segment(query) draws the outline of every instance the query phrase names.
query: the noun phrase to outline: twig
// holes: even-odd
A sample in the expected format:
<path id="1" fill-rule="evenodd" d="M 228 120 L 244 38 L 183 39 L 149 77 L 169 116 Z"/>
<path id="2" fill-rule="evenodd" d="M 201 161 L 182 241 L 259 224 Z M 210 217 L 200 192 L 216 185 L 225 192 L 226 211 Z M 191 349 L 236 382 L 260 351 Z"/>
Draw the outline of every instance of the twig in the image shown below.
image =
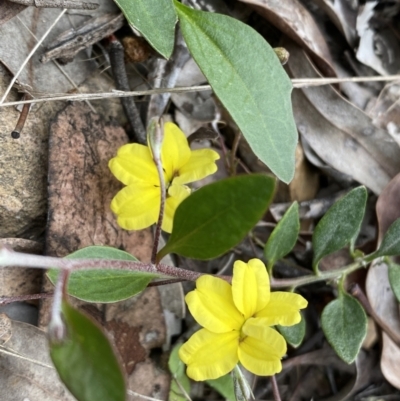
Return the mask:
<path id="1" fill-rule="evenodd" d="M 62 100 L 75 101 L 96 100 L 108 98 L 115 98 L 137 96 L 143 96 L 166 93 L 186 93 L 212 90 L 211 85 L 201 85 L 197 86 L 168 88 L 162 88 L 140 91 L 132 91 L 128 92 L 118 91 L 67 95 L 65 94 L 39 98 L 30 100 L 10 102 L 4 103 L 0 101 L 0 107 L 8 107 L 22 104 L 33 103 L 40 103 L 50 101 L 57 101 Z M 298 88 L 327 85 L 345 82 L 363 82 L 380 81 L 384 82 L 400 80 L 400 75 L 390 75 L 386 76 L 366 77 L 332 78 L 318 78 L 310 79 L 308 78 L 292 79 L 293 87 Z"/>
<path id="2" fill-rule="evenodd" d="M 117 90 L 130 91 L 130 88 L 125 67 L 124 52 L 124 48 L 118 39 L 114 35 L 110 35 L 110 44 L 109 55 L 111 68 L 115 81 Z M 132 129 L 133 133 L 133 137 L 132 140 L 141 144 L 146 145 L 146 132 L 137 107 L 132 97 L 128 97 L 124 98 L 121 98 L 121 102 Z"/>
<path id="3" fill-rule="evenodd" d="M 400 345 L 400 335 L 389 326 L 375 311 L 371 306 L 367 298 L 362 290 L 358 284 L 353 284 L 349 290 L 350 294 L 354 296 L 358 300 L 365 310 L 373 319 L 376 323 L 391 339 L 394 342 L 398 345 Z"/>
<path id="4" fill-rule="evenodd" d="M 53 63 L 77 91 L 78 93 L 82 93 L 81 92 L 78 86 L 64 69 L 56 60 L 52 60 Z M 39 40 L 36 36 L 29 28 L 19 16 L 16 17 L 19 21 L 29 33 L 37 42 Z M 95 113 L 98 113 L 89 101 L 85 101 L 85 102 L 91 110 Z"/>
<path id="5" fill-rule="evenodd" d="M 12 132 L 11 133 L 11 137 L 14 139 L 18 139 L 23 129 L 30 110 L 31 106 L 30 104 L 24 104 L 18 120 L 16 126 Z M 29 99 L 33 98 L 28 94 L 24 94 L 24 98 Z"/>
<path id="6" fill-rule="evenodd" d="M 237 164 L 236 159 L 236 155 L 239 144 L 241 137 L 241 132 L 239 131 L 238 130 L 235 134 L 233 143 L 231 151 L 230 166 L 230 171 L 232 176 L 236 175 L 236 166 Z"/>
<path id="7" fill-rule="evenodd" d="M 20 68 L 14 76 L 0 101 L 0 105 L 2 105 L 12 88 L 18 77 L 22 71 L 33 55 L 40 46 L 45 39 L 49 34 L 54 27 L 66 12 L 67 10 L 68 9 L 64 9 L 59 15 L 56 19 L 51 25 L 42 37 L 36 44 L 31 51 L 22 64 Z"/>
<path id="8" fill-rule="evenodd" d="M 272 391 L 274 396 L 274 400 L 277 401 L 281 401 L 281 399 L 279 389 L 276 378 L 276 376 L 274 375 L 269 378 L 271 379 Z"/>
<path id="9" fill-rule="evenodd" d="M 8 297 L 2 296 L 4 297 L 0 297 L 0 305 L 6 305 L 10 303 L 17 302 L 32 300 L 41 299 L 52 298 L 54 294 L 52 293 L 38 293 L 40 294 L 35 294 L 16 296 Z"/>

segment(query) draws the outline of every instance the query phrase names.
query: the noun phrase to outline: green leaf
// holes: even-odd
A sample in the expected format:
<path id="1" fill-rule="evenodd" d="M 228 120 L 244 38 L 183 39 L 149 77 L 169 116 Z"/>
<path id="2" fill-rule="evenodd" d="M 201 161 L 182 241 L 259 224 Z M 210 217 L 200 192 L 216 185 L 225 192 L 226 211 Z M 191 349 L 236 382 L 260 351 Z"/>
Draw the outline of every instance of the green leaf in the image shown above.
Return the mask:
<path id="1" fill-rule="evenodd" d="M 367 191 L 363 185 L 352 190 L 348 194 L 338 201 L 331 207 L 320 221 L 316 227 L 313 234 L 312 242 L 314 250 L 313 267 L 316 272 L 317 270 L 319 261 L 325 256 L 341 249 L 352 241 L 358 235 L 361 225 L 364 216 L 367 198 Z"/>
<path id="2" fill-rule="evenodd" d="M 339 298 L 329 303 L 325 308 L 321 317 L 322 328 L 328 341 L 341 359 L 348 363 L 352 363 L 356 358 L 367 332 L 367 318 L 364 310 L 357 300 L 345 293 L 340 293 Z"/>
<path id="3" fill-rule="evenodd" d="M 168 366 L 172 376 L 172 378 L 168 401 L 183 401 L 188 399 L 184 392 L 189 395 L 190 393 L 190 381 L 185 372 L 185 367 L 184 363 L 180 360 L 178 352 L 182 344 L 179 344 L 174 347 L 172 351 L 168 362 Z"/>
<path id="4" fill-rule="evenodd" d="M 147 40 L 153 48 L 166 58 L 170 57 L 173 51 L 175 36 L 175 26 L 177 18 L 172 0 L 114 0 L 122 11 L 130 25 L 141 33 Z"/>
<path id="5" fill-rule="evenodd" d="M 292 326 L 285 326 L 277 325 L 276 327 L 285 339 L 287 343 L 291 345 L 292 347 L 297 348 L 302 342 L 305 335 L 306 323 L 303 315 L 299 323 Z"/>
<path id="6" fill-rule="evenodd" d="M 295 150 L 297 142 L 297 131 L 292 112 L 291 99 L 292 84 L 274 51 L 264 39 L 252 28 L 237 20 L 227 16 L 194 10 L 174 1 L 182 32 L 190 52 L 209 82 L 213 89 L 240 129 L 255 154 L 283 181 L 287 183 L 293 178 L 295 165 Z"/>
<path id="7" fill-rule="evenodd" d="M 231 374 L 227 374 L 217 379 L 212 380 L 208 380 L 205 382 L 217 391 L 217 392 L 223 396 L 223 398 L 229 401 L 236 401 L 233 379 Z"/>
<path id="8" fill-rule="evenodd" d="M 288 254 L 293 248 L 296 243 L 300 228 L 299 214 L 298 209 L 298 203 L 294 202 L 281 219 L 271 234 L 264 249 L 264 254 L 268 262 L 268 269 L 270 272 L 275 262 Z"/>
<path id="9" fill-rule="evenodd" d="M 108 340 L 96 324 L 76 309 L 64 302 L 62 306 L 62 312 L 67 331 L 67 338 L 59 343 L 50 343 L 50 355 L 60 377 L 65 385 L 78 401 L 97 401 L 101 400 L 114 401 L 126 401 L 125 381 L 120 365 Z"/>
<path id="10" fill-rule="evenodd" d="M 262 217 L 273 197 L 275 181 L 272 177 L 259 174 L 238 176 L 219 181 L 206 186 L 196 191 L 180 204 L 175 213 L 172 233 L 166 245 L 157 256 L 158 260 L 170 253 L 175 253 L 186 257 L 207 260 L 221 255 L 240 242 L 244 237 Z"/>
<path id="11" fill-rule="evenodd" d="M 116 302 L 129 298 L 144 290 L 152 279 L 160 276 L 151 273 L 110 269 L 91 270 L 77 271 L 71 273 L 68 283 L 68 293 L 77 298 L 89 302 L 107 303 Z M 133 261 L 138 261 L 135 257 L 128 253 L 111 247 L 97 246 L 91 246 L 79 250 L 67 256 L 66 259 L 90 259 L 94 258 Z M 57 280 L 59 271 L 52 268 L 47 274 L 52 283 L 55 284 Z"/>
<path id="12" fill-rule="evenodd" d="M 392 223 L 384 236 L 380 246 L 378 250 L 374 253 L 372 255 L 368 256 L 368 260 L 375 258 L 383 256 L 393 256 L 400 255 L 400 219 L 397 219 Z"/>
<path id="13" fill-rule="evenodd" d="M 389 262 L 389 279 L 391 287 L 398 301 L 400 302 L 400 265 L 397 264 L 392 262 Z"/>

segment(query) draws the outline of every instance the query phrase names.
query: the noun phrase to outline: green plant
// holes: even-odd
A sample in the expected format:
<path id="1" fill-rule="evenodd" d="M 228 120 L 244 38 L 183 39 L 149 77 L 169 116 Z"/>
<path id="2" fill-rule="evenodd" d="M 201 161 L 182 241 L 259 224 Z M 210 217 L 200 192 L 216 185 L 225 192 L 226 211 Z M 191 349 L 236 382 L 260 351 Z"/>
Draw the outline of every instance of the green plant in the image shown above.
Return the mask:
<path id="1" fill-rule="evenodd" d="M 56 286 L 49 332 L 50 354 L 62 380 L 79 401 L 98 401 L 105 393 L 108 401 L 123 401 L 126 396 L 124 377 L 112 349 L 100 328 L 68 303 L 67 294 L 89 302 L 107 303 L 121 301 L 143 291 L 152 280 L 170 278 L 197 281 L 202 275 L 183 268 L 166 265 L 159 262 L 165 255 L 173 253 L 190 258 L 205 260 L 216 258 L 238 244 L 264 215 L 274 195 L 275 178 L 260 174 L 231 177 L 206 186 L 189 196 L 190 191 L 175 173 L 183 174 L 188 158 L 175 169 L 165 169 L 166 158 L 163 154 L 163 130 L 158 121 L 152 121 L 148 130 L 150 148 L 146 150 L 146 166 L 152 170 L 150 186 L 141 185 L 141 196 L 151 192 L 152 211 L 135 226 L 138 216 L 125 214 L 124 206 L 131 195 L 114 204 L 114 210 L 125 217 L 121 225 L 127 228 L 141 228 L 157 222 L 157 226 L 151 263 L 140 262 L 133 256 L 115 248 L 95 246 L 78 250 L 64 259 L 27 255 L 0 248 L 0 265 L 50 268 L 49 277 Z M 284 182 L 290 182 L 294 173 L 294 151 L 298 139 L 291 109 L 290 95 L 292 86 L 275 53 L 259 34 L 244 24 L 226 16 L 193 10 L 174 0 L 117 0 L 118 4 L 131 25 L 140 31 L 159 53 L 168 58 L 173 50 L 175 24 L 178 19 L 187 46 L 215 92 L 235 121 L 256 155 Z M 365 211 L 367 192 L 364 187 L 357 187 L 332 206 L 315 228 L 312 241 L 314 250 L 313 274 L 293 279 L 273 279 L 274 264 L 292 251 L 299 234 L 298 204 L 294 203 L 273 231 L 264 249 L 272 289 L 287 288 L 293 291 L 301 286 L 320 281 L 329 281 L 337 285 L 338 297 L 326 306 L 321 317 L 322 327 L 328 340 L 339 356 L 347 363 L 354 362 L 366 333 L 366 314 L 358 301 L 346 292 L 344 281 L 349 274 L 378 258 L 400 254 L 400 219 L 392 225 L 377 251 L 367 256 L 354 249 Z M 274 369 L 258 371 L 264 374 L 279 372 L 280 360 L 286 348 L 282 336 L 290 345 L 299 346 L 305 333 L 305 318 L 300 319 L 298 310 L 305 307 L 297 294 L 290 294 L 293 301 L 293 320 L 270 320 L 269 325 L 276 325 L 277 330 L 270 328 L 271 337 L 266 338 L 264 330 L 259 336 L 260 345 L 275 338 L 279 346 L 276 352 Z M 233 379 L 224 375 L 209 382 L 229 399 L 248 399 L 249 393 L 241 373 L 233 368 Z M 175 385 L 171 390 L 178 399 L 183 399 L 190 389 L 190 384 L 176 350 L 171 357 L 170 366 Z M 328 272 L 321 272 L 318 267 L 322 258 L 349 245 L 354 261 L 350 265 Z M 235 302 L 235 307 L 246 316 L 240 322 L 235 334 L 235 348 L 250 332 L 257 333 L 257 326 L 252 323 L 263 308 L 256 308 L 246 315 Z M 163 224 L 165 207 L 169 222 L 163 228 L 172 233 L 165 246 L 158 252 L 158 241 Z M 399 265 L 392 265 L 389 274 L 396 296 L 400 293 Z M 215 154 L 208 152 L 207 175 L 214 171 Z M 127 187 L 139 185 L 133 180 L 124 182 L 126 175 L 117 173 Z M 251 54 L 252 61 L 243 66 L 243 54 Z M 224 288 L 230 288 L 230 277 L 224 277 Z M 201 286 L 217 279 L 201 278 Z M 183 359 L 192 364 L 185 347 Z M 229 371 L 238 361 L 234 360 L 222 373 Z M 227 297 L 236 297 L 227 290 Z M 254 283 L 250 290 L 258 287 Z"/>

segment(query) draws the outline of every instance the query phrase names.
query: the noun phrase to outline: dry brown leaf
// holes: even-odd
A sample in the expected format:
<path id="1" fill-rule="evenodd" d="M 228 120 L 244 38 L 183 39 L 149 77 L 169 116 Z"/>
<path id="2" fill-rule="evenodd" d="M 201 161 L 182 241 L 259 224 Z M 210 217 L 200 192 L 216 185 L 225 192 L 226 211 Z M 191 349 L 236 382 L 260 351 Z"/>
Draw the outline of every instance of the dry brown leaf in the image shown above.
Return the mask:
<path id="1" fill-rule="evenodd" d="M 1 25 L 11 19 L 18 14 L 23 10 L 27 7 L 26 6 L 19 4 L 6 0 L 0 0 L 0 25 Z"/>
<path id="2" fill-rule="evenodd" d="M 393 26 L 396 20 L 392 19 L 392 15 L 386 15 L 379 10 L 379 1 L 368 1 L 360 10 L 357 19 L 357 32 L 360 39 L 356 56 L 359 61 L 372 68 L 382 75 L 396 74 L 399 72 L 400 58 L 400 46 L 397 33 Z M 393 11 L 395 16 L 400 5 L 396 4 L 393 6 L 398 9 Z M 384 7 L 383 9 L 389 9 L 389 7 Z"/>
<path id="3" fill-rule="evenodd" d="M 258 13 L 288 36 L 294 40 L 308 52 L 326 76 L 337 76 L 332 65 L 330 52 L 323 36 L 320 30 L 308 10 L 297 0 L 286 1 L 276 0 L 239 0 L 251 5 Z"/>
<path id="4" fill-rule="evenodd" d="M 400 85 L 392 83 L 385 86 L 385 87 L 381 92 L 375 104 L 369 109 L 368 113 L 373 120 L 375 125 L 379 126 L 381 128 L 386 129 L 396 142 L 400 145 Z"/>
<path id="5" fill-rule="evenodd" d="M 400 173 L 394 177 L 381 193 L 377 201 L 376 207 L 376 211 L 379 225 L 379 229 L 378 244 L 382 241 L 384 235 L 387 231 L 390 226 L 394 221 L 400 217 L 400 210 L 399 206 L 400 200 Z"/>
<path id="6" fill-rule="evenodd" d="M 315 0 L 325 11 L 337 28 L 342 32 L 350 46 L 354 47 L 357 38 L 356 29 L 356 22 L 357 16 L 358 6 L 357 2 L 353 2 L 346 0 Z"/>
<path id="7" fill-rule="evenodd" d="M 366 291 L 371 307 L 397 338 L 400 344 L 400 325 L 399 306 L 396 298 L 391 288 L 388 276 L 388 267 L 385 263 L 375 262 L 370 266 L 367 277 L 366 284 Z M 383 347 L 381 357 L 381 370 L 387 380 L 395 387 L 400 388 L 399 372 L 395 368 L 400 366 L 400 348 L 383 331 Z"/>
<path id="8" fill-rule="evenodd" d="M 382 339 L 383 343 L 381 361 L 381 368 L 382 372 L 385 377 L 392 385 L 398 389 L 400 389 L 400 348 L 384 331 L 382 334 Z"/>
<path id="9" fill-rule="evenodd" d="M 60 9 L 39 9 L 35 7 L 28 7 L 19 14 L 18 18 L 15 18 L 0 26 L 0 61 L 15 75 L 30 52 L 60 13 Z M 44 51 L 44 47 L 41 47 L 35 53 L 18 78 L 19 82 L 30 86 L 29 91 L 37 91 L 47 93 L 64 93 L 75 87 L 54 63 L 42 64 L 39 60 L 40 56 Z M 80 52 L 73 62 L 62 67 L 63 70 L 77 86 L 95 71 L 96 65 L 95 61 L 90 59 L 87 54 Z M 44 46 L 64 31 L 71 28 L 71 23 L 78 25 L 86 19 L 81 15 L 69 15 L 62 18 L 50 33 L 44 42 Z"/>
<path id="10" fill-rule="evenodd" d="M 400 323 L 399 304 L 391 288 L 388 275 L 388 265 L 383 262 L 377 261 L 372 263 L 367 275 L 366 286 L 366 290 L 369 301 L 373 310 L 382 320 L 389 329 L 400 345 Z M 400 173 L 391 180 L 391 181 L 382 192 L 377 201 L 376 208 L 379 229 L 378 240 L 378 247 L 389 227 L 396 219 L 400 217 L 400 211 L 398 207 L 400 200 Z M 381 370 L 388 381 L 395 387 L 400 388 L 400 376 L 395 367 L 400 365 L 400 348 L 388 335 L 383 332 L 383 346 L 381 358 Z"/>
<path id="11" fill-rule="evenodd" d="M 35 401 L 75 401 L 60 381 L 49 357 L 48 344 L 45 332 L 31 325 L 24 323 L 10 320 L 6 315 L 0 315 L 0 332 L 2 327 L 7 327 L 8 333 L 8 340 L 0 346 L 0 399 L 6 401 L 20 401 L 24 400 Z"/>
<path id="12" fill-rule="evenodd" d="M 380 193 L 390 180 L 400 169 L 400 149 L 387 132 L 372 125 L 372 121 L 367 115 L 340 96 L 331 86 L 316 87 L 294 90 L 292 98 L 294 113 L 297 125 L 299 131 L 319 157 L 337 170 L 351 176 L 357 181 L 365 185 L 378 194 Z M 293 77 L 320 77 L 303 51 L 291 41 L 284 46 L 292 53 L 287 67 Z"/>

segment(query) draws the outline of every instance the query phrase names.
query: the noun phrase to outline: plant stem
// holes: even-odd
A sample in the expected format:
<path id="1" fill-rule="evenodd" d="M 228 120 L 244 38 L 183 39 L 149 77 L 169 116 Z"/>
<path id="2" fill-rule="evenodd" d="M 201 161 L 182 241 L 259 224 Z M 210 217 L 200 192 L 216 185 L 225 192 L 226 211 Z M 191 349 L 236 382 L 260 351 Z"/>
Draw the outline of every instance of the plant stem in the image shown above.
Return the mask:
<path id="1" fill-rule="evenodd" d="M 154 236 L 154 240 L 151 259 L 152 264 L 157 264 L 157 256 L 159 241 L 161 234 L 162 225 L 164 214 L 166 198 L 166 189 L 163 166 L 161 158 L 161 154 L 163 139 L 163 129 L 158 118 L 154 118 L 149 122 L 148 131 L 148 137 L 149 143 L 152 153 L 153 160 L 155 164 L 159 178 L 160 186 L 160 208 L 159 215 Z"/>
<path id="2" fill-rule="evenodd" d="M 158 264 L 157 268 L 151 263 L 145 263 L 137 261 L 112 260 L 98 259 L 67 259 L 45 256 L 15 252 L 5 247 L 0 246 L 0 266 L 15 266 L 48 269 L 52 268 L 62 270 L 66 269 L 71 271 L 101 269 L 137 271 L 152 273 L 160 273 L 169 277 L 178 278 L 185 280 L 194 281 L 204 274 L 163 264 Z M 229 282 L 231 278 L 228 276 L 219 276 Z"/>
<path id="3" fill-rule="evenodd" d="M 277 401 L 281 401 L 281 399 L 279 389 L 276 378 L 276 376 L 274 375 L 272 376 L 271 377 L 272 391 L 274 396 L 274 400 Z"/>
<path id="4" fill-rule="evenodd" d="M 160 273 L 169 277 L 192 281 L 196 280 L 204 274 L 160 263 L 156 266 L 152 263 L 145 263 L 137 261 L 112 260 L 100 259 L 66 259 L 15 252 L 4 246 L 0 246 L 0 266 L 15 266 L 48 269 L 52 268 L 59 269 L 67 269 L 72 271 L 79 270 L 107 269 L 114 270 L 125 270 L 138 271 L 150 273 Z M 317 282 L 335 279 L 343 275 L 346 275 L 356 270 L 365 266 L 364 260 L 360 260 L 342 268 L 326 272 L 321 272 L 320 276 L 309 275 L 302 277 L 291 279 L 277 279 L 271 278 L 271 288 L 292 288 Z M 217 276 L 229 282 L 231 281 L 231 276 Z"/>
<path id="5" fill-rule="evenodd" d="M 310 284 L 317 282 L 324 281 L 337 278 L 350 273 L 364 266 L 363 261 L 358 261 L 342 268 L 324 272 L 320 270 L 319 275 L 309 275 L 297 278 L 291 279 L 275 279 L 271 278 L 271 288 L 295 288 L 299 286 Z"/>
<path id="6" fill-rule="evenodd" d="M 62 318 L 62 302 L 65 297 L 66 299 L 67 293 L 66 289 L 70 270 L 68 269 L 63 269 L 60 273 L 56 284 L 51 312 L 51 317 L 48 332 L 51 342 L 59 342 L 63 341 L 66 335 L 66 328 L 64 322 Z"/>

